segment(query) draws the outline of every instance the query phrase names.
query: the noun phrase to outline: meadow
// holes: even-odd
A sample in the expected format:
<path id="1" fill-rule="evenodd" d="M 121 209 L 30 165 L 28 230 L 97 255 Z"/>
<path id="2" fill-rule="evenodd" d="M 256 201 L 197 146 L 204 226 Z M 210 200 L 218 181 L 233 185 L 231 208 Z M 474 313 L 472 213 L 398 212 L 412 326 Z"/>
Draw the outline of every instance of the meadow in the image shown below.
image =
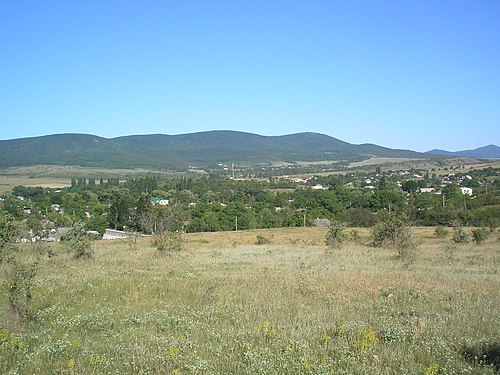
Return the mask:
<path id="1" fill-rule="evenodd" d="M 17 258 L 29 264 L 41 253 L 31 291 L 32 297 L 26 319 L 14 313 L 9 305 L 9 289 L 13 269 L 5 262 L 0 265 L 2 292 L 0 300 L 0 374 L 268 374 L 494 374 L 499 372 L 500 322 L 500 245 L 496 234 L 482 244 L 454 245 L 449 238 L 436 239 L 432 228 L 414 229 L 414 237 L 420 242 L 412 262 L 403 262 L 394 250 L 367 246 L 369 231 L 360 229 L 358 243 L 348 242 L 337 249 L 324 246 L 325 228 L 293 228 L 275 230 L 184 234 L 184 251 L 158 256 L 149 239 L 95 242 L 93 260 L 77 260 L 60 244 L 37 246 L 29 243 L 18 248 Z"/>

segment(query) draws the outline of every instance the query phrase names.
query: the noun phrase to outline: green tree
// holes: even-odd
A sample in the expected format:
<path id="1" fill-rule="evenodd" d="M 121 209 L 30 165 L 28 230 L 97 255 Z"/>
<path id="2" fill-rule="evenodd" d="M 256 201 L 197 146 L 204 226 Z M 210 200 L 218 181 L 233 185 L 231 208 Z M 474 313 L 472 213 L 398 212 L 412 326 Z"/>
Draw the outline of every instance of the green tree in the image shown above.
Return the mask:
<path id="1" fill-rule="evenodd" d="M 0 209 L 0 263 L 7 259 L 9 254 L 11 243 L 19 231 L 19 227 L 17 223 L 12 215 L 5 211 Z"/>

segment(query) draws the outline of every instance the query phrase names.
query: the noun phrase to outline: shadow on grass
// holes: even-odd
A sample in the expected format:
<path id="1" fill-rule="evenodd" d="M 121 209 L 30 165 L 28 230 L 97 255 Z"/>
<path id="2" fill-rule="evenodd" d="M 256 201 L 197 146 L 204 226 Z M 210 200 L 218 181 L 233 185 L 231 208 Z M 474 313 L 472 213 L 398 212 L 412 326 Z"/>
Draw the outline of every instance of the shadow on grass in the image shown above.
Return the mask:
<path id="1" fill-rule="evenodd" d="M 461 351 L 461 355 L 468 361 L 474 363 L 478 365 L 487 366 L 492 366 L 496 372 L 500 372 L 500 342 L 493 342 L 495 343 L 481 344 L 477 344 L 473 346 L 467 346 L 463 347 Z"/>

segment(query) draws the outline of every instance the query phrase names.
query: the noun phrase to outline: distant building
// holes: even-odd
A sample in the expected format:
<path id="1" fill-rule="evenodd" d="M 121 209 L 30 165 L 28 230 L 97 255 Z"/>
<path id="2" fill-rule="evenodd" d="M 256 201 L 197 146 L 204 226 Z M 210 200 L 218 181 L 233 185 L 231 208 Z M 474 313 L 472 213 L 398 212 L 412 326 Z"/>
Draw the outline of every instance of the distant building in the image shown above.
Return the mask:
<path id="1" fill-rule="evenodd" d="M 149 237 L 148 235 L 140 234 L 136 233 L 128 232 L 112 229 L 106 229 L 106 230 L 102 238 L 103 240 L 124 239 L 134 237 L 142 238 L 145 237 Z"/>
<path id="2" fill-rule="evenodd" d="M 463 195 L 465 195 L 472 196 L 473 192 L 473 189 L 471 188 L 465 187 L 461 187 L 460 189 Z"/>
<path id="3" fill-rule="evenodd" d="M 152 197 L 151 199 L 150 197 L 150 202 L 155 205 L 157 204 L 160 205 L 167 205 L 169 204 L 169 200 L 167 198 L 159 197 Z"/>
<path id="4" fill-rule="evenodd" d="M 47 239 L 47 241 L 52 242 L 56 242 L 60 241 L 62 236 L 64 235 L 72 229 L 71 227 L 58 227 L 60 228 L 50 229 Z"/>
<path id="5" fill-rule="evenodd" d="M 312 190 L 324 190 L 327 188 L 325 188 L 321 185 L 319 184 L 317 184 L 311 187 Z"/>
<path id="6" fill-rule="evenodd" d="M 429 188 L 420 188 L 420 193 L 430 193 L 435 191 L 435 188 L 431 187 Z"/>

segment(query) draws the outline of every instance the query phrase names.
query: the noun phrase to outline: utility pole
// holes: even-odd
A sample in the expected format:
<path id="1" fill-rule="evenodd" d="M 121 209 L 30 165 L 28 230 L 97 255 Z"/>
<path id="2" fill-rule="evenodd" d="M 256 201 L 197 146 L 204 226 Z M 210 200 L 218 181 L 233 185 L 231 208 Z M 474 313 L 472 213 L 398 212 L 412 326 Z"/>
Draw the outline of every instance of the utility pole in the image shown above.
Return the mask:
<path id="1" fill-rule="evenodd" d="M 235 220 L 235 231 L 238 231 L 238 218 L 236 215 Z"/>

